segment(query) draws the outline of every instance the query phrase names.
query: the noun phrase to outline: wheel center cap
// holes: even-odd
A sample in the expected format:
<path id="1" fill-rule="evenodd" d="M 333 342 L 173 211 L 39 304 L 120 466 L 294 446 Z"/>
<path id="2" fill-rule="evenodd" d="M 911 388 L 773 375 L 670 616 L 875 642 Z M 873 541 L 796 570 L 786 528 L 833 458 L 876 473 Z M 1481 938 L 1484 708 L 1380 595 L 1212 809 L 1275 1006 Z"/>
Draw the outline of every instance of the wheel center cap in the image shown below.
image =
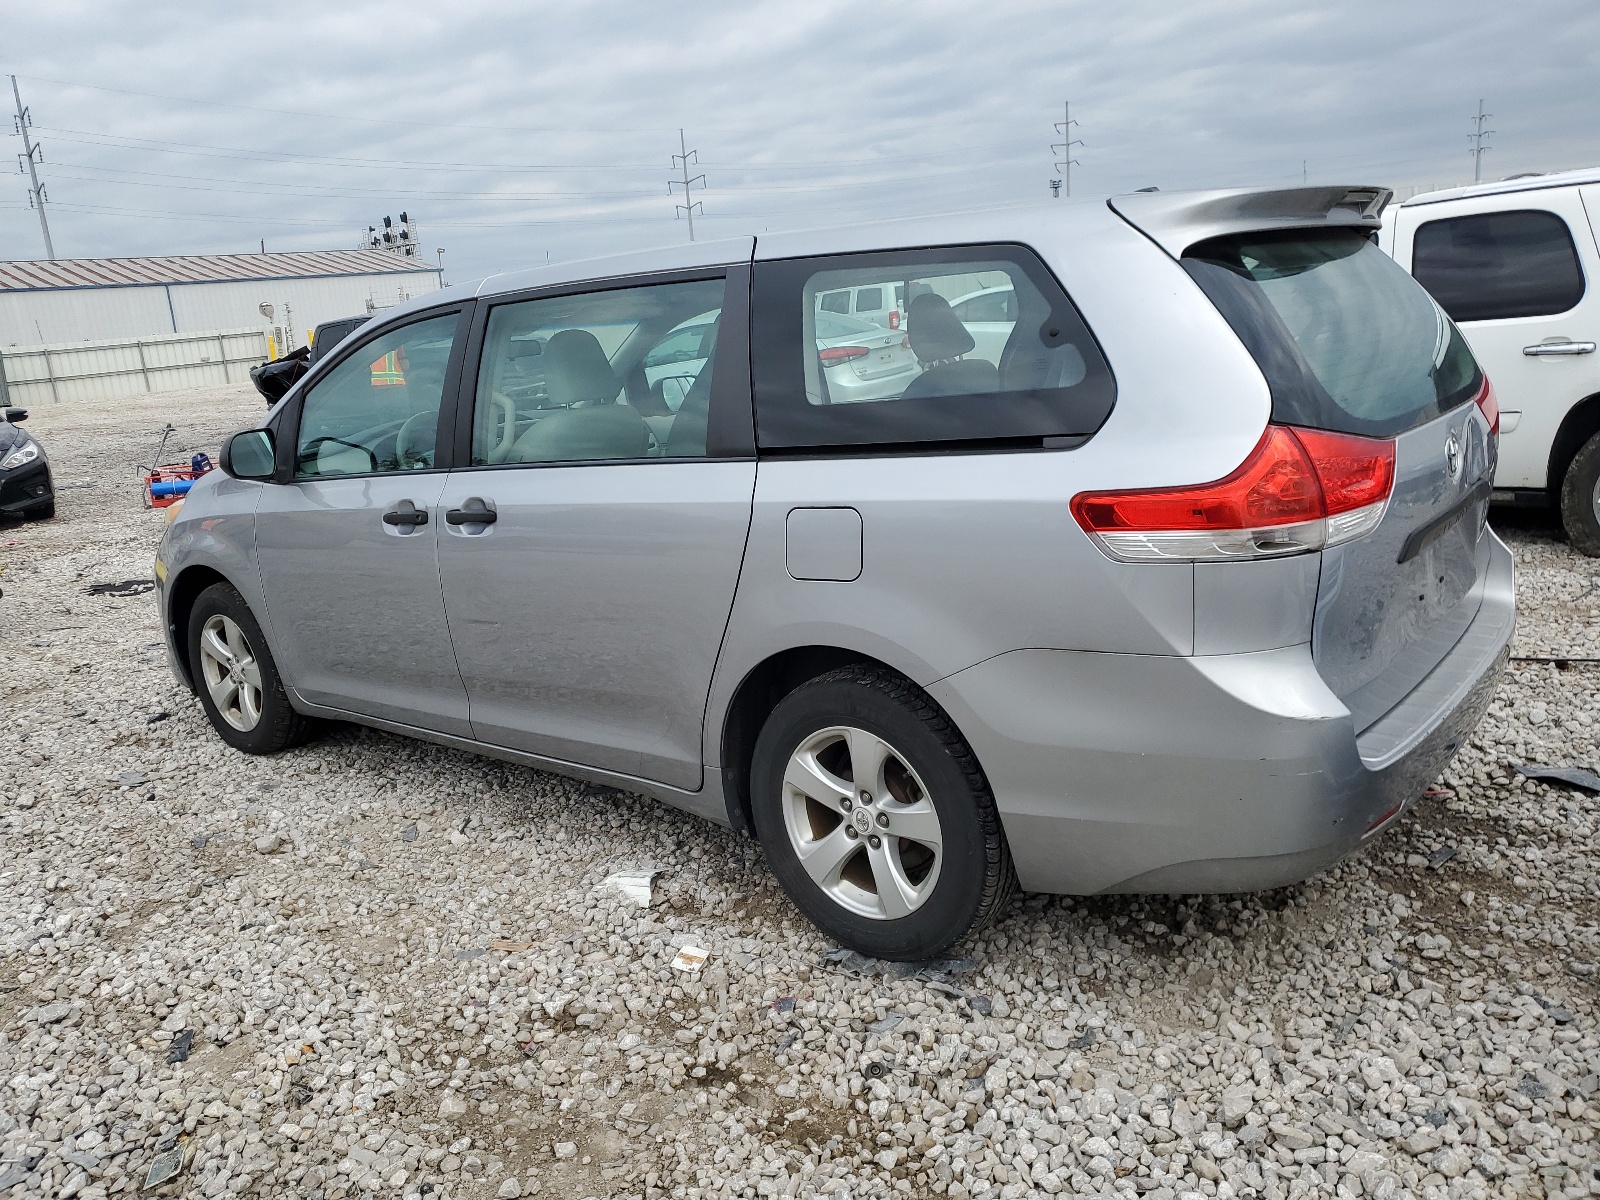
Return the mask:
<path id="1" fill-rule="evenodd" d="M 864 809 L 856 808 L 851 815 L 851 822 L 858 833 L 865 834 L 872 829 L 873 823 L 871 814 Z"/>

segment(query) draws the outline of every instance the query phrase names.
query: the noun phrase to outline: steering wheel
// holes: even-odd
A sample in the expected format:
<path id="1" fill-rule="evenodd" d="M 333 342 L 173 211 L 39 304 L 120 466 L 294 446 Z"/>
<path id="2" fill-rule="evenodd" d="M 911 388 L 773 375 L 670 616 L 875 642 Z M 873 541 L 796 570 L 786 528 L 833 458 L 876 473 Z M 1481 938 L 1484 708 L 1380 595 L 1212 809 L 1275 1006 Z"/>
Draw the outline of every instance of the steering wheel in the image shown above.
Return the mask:
<path id="1" fill-rule="evenodd" d="M 501 392 L 491 392 L 488 399 L 488 414 L 486 461 L 490 464 L 504 463 L 510 458 L 517 439 L 516 419 L 517 413 L 514 402 Z"/>
<path id="2" fill-rule="evenodd" d="M 396 434 L 396 456 L 402 470 L 432 467 L 439 410 L 434 409 L 413 415 L 404 422 Z"/>

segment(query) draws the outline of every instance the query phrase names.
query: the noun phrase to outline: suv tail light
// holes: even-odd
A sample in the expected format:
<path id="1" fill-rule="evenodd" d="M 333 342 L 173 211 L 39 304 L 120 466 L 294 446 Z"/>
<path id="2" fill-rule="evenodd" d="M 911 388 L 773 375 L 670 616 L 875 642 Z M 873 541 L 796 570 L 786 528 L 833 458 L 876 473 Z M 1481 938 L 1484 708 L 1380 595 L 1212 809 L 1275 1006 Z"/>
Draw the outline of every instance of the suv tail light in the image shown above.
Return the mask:
<path id="1" fill-rule="evenodd" d="M 1203 561 L 1256 559 L 1315 551 L 1363 536 L 1380 523 L 1394 482 L 1395 442 L 1271 424 L 1240 468 L 1215 483 L 1171 488 L 1080 493 L 1070 504 L 1075 519 L 1109 557 L 1123 561 Z"/>
<path id="2" fill-rule="evenodd" d="M 867 356 L 869 352 L 868 347 L 852 346 L 825 348 L 819 351 L 819 359 L 824 366 L 832 366 L 855 359 Z"/>
<path id="3" fill-rule="evenodd" d="M 1489 424 L 1491 437 L 1498 437 L 1500 428 L 1500 415 L 1497 398 L 1489 378 L 1485 374 L 1480 390 L 1474 399 Z"/>
<path id="4" fill-rule="evenodd" d="M 891 310 L 889 314 L 889 329 L 892 331 L 898 331 L 900 327 L 900 313 L 896 310 Z"/>

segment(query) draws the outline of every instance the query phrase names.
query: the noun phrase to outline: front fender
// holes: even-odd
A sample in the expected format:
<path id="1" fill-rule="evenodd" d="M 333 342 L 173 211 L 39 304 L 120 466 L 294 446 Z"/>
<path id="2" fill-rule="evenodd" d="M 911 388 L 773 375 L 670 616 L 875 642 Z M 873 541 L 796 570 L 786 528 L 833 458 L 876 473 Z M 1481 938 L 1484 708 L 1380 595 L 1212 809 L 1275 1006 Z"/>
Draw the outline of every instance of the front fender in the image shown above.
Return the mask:
<path id="1" fill-rule="evenodd" d="M 159 612 L 171 665 L 182 684 L 194 688 L 187 661 L 186 636 L 187 614 L 197 594 L 219 578 L 234 586 L 261 620 L 265 616 L 265 605 L 255 551 L 255 514 L 263 485 L 258 482 L 234 480 L 216 470 L 202 477 L 190 491 L 179 514 L 167 528 L 157 551 L 154 573 Z"/>

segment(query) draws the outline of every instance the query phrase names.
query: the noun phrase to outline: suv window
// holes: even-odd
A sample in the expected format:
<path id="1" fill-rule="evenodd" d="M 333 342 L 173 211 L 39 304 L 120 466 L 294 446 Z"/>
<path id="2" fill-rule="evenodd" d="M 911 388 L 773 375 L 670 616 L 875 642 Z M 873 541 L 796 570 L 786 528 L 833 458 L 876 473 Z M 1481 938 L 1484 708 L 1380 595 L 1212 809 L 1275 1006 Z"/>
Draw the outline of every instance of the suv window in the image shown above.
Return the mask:
<path id="1" fill-rule="evenodd" d="M 835 313 L 846 314 L 850 312 L 851 304 L 851 293 L 847 291 L 840 291 L 821 296 L 818 302 L 818 306 L 821 310 Z"/>
<path id="2" fill-rule="evenodd" d="M 296 477 L 309 478 L 431 468 L 439 413 L 445 378 L 459 317 L 454 312 L 389 330 L 356 348 L 306 393 L 301 412 L 295 464 Z"/>
<path id="3" fill-rule="evenodd" d="M 759 447 L 766 449 L 990 441 L 1000 439 L 1037 445 L 1046 437 L 1083 438 L 1096 432 L 1111 411 L 1116 390 L 1110 369 L 1071 301 L 1031 249 L 1006 245 L 859 254 L 755 264 L 753 343 Z M 909 298 L 902 328 L 891 331 L 866 321 L 848 325 L 827 314 L 826 301 L 838 289 L 861 291 L 864 286 Z M 949 302 L 989 288 L 1009 288 L 1016 298 L 1012 323 L 986 321 L 969 330 Z"/>
<path id="4" fill-rule="evenodd" d="M 1293 230 L 1232 235 L 1200 243 L 1186 251 L 1181 263 L 1222 313 L 1261 367 L 1272 393 L 1274 421 L 1360 435 L 1389 437 L 1429 421 L 1473 397 L 1482 379 L 1475 360 L 1455 324 L 1421 286 L 1362 232 L 1354 230 Z"/>
<path id="5" fill-rule="evenodd" d="M 501 304 L 491 310 L 485 335 L 473 420 L 472 465 L 704 456 L 706 452 L 706 425 L 724 283 L 722 279 L 615 289 Z"/>
<path id="6" fill-rule="evenodd" d="M 883 308 L 883 289 L 879 287 L 857 289 L 854 308 L 857 313 L 868 312 L 874 312 Z"/>
<path id="7" fill-rule="evenodd" d="M 1569 228 L 1559 215 L 1542 209 L 1478 214 L 1423 223 L 1415 234 L 1412 272 L 1455 321 L 1471 321 L 1551 315 L 1572 309 L 1584 295 L 1585 283 Z"/>

